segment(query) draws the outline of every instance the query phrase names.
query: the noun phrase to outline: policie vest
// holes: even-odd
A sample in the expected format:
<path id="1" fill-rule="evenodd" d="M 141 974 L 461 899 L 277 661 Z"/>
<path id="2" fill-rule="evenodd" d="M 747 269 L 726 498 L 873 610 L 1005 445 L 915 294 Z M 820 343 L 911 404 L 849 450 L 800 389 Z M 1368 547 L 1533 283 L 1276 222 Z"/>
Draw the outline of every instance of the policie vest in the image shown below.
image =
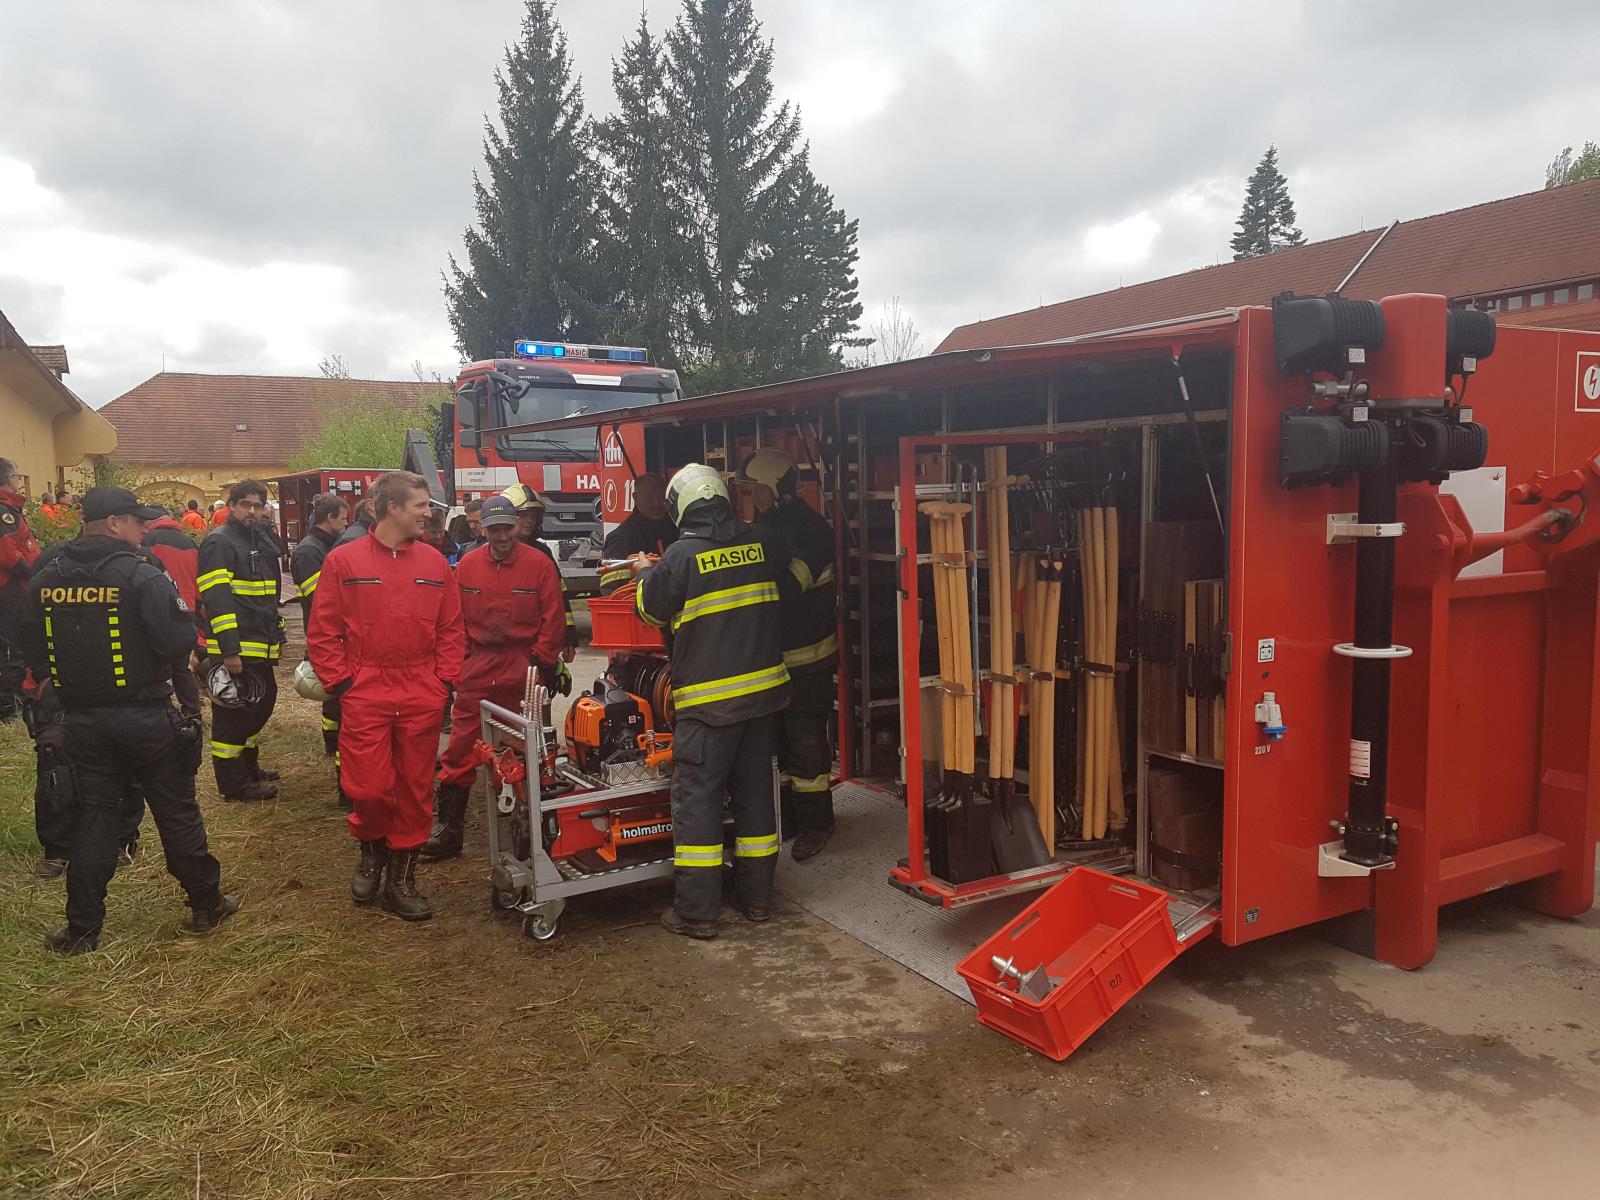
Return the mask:
<path id="1" fill-rule="evenodd" d="M 44 620 L 45 647 L 51 677 L 65 708 L 102 707 L 162 700 L 171 694 L 172 663 L 158 655 L 142 627 L 139 611 L 139 591 L 156 579 L 171 587 L 161 570 L 131 550 L 117 550 L 94 562 L 82 563 L 63 553 L 53 559 L 35 576 L 30 589 Z"/>

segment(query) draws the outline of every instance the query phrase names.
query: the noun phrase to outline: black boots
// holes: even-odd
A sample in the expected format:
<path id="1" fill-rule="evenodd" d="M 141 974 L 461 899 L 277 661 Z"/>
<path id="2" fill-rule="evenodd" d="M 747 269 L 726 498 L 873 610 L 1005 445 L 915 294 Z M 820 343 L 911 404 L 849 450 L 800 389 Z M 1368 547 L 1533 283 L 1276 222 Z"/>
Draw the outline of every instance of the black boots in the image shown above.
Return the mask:
<path id="1" fill-rule="evenodd" d="M 48 933 L 43 944 L 47 949 L 62 955 L 76 955 L 91 952 L 98 948 L 100 934 L 96 932 L 81 933 L 73 931 L 70 926 L 63 926 Z"/>
<path id="2" fill-rule="evenodd" d="M 383 908 L 408 921 L 425 921 L 433 916 L 430 902 L 416 890 L 414 875 L 419 850 L 388 851 L 388 869 L 381 899 Z"/>
<path id="3" fill-rule="evenodd" d="M 362 858 L 352 878 L 350 888 L 353 901 L 358 905 L 369 905 L 378 898 L 387 852 L 385 842 L 381 839 L 360 842 Z"/>
<path id="4" fill-rule="evenodd" d="M 239 898 L 235 895 L 222 895 L 216 905 L 209 908 L 193 908 L 191 918 L 181 926 L 184 932 L 197 935 L 208 934 L 225 919 L 237 912 L 240 906 Z"/>
<path id="5" fill-rule="evenodd" d="M 279 792 L 275 785 L 264 780 L 254 780 L 232 792 L 223 794 L 222 799 L 227 802 L 251 802 L 275 799 Z"/>
<path id="6" fill-rule="evenodd" d="M 823 849 L 833 834 L 832 826 L 821 830 L 805 830 L 798 833 L 791 848 L 791 854 L 794 861 L 801 862 L 813 857 Z"/>
<path id="7" fill-rule="evenodd" d="M 661 914 L 660 923 L 669 932 L 699 940 L 710 940 L 717 937 L 718 927 L 715 921 L 695 921 L 684 918 L 675 907 L 669 907 Z"/>
<path id="8" fill-rule="evenodd" d="M 463 845 L 465 812 L 469 797 L 469 788 L 460 785 L 440 784 L 435 803 L 435 820 L 428 840 L 420 850 L 422 861 L 437 861 L 459 856 Z"/>

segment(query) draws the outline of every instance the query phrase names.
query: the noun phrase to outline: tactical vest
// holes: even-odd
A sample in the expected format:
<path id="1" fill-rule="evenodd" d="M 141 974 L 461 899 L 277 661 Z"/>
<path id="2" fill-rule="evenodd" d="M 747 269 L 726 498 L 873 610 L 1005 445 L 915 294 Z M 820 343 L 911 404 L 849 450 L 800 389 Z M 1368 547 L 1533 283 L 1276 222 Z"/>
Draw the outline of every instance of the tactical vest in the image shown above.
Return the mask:
<path id="1" fill-rule="evenodd" d="M 160 700 L 171 694 L 171 664 L 159 657 L 148 643 L 137 611 L 138 569 L 147 562 L 131 550 L 115 552 L 93 563 L 78 563 L 65 554 L 59 555 L 36 575 L 31 588 L 43 617 L 46 648 L 50 673 L 65 708 L 103 707 Z"/>

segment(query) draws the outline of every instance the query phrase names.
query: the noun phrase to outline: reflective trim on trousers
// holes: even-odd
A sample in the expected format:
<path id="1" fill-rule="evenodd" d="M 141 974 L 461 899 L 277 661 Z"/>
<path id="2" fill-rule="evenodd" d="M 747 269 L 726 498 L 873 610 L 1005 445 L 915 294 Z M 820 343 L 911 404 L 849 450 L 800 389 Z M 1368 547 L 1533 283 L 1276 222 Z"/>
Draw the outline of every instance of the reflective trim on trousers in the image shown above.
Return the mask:
<path id="1" fill-rule="evenodd" d="M 792 781 L 794 790 L 798 793 L 820 793 L 829 791 L 831 775 L 826 773 L 810 778 L 795 777 Z"/>
<path id="2" fill-rule="evenodd" d="M 777 833 L 770 835 L 752 838 L 736 837 L 735 852 L 737 858 L 759 858 L 777 854 L 779 849 L 779 838 Z"/>
<path id="3" fill-rule="evenodd" d="M 721 867 L 723 860 L 723 845 L 718 843 L 713 845 L 684 845 L 676 846 L 674 852 L 674 867 Z"/>
<path id="4" fill-rule="evenodd" d="M 232 759 L 240 757 L 247 748 L 245 744 L 232 744 L 212 740 L 210 743 L 211 753 L 214 758 L 225 759 Z"/>

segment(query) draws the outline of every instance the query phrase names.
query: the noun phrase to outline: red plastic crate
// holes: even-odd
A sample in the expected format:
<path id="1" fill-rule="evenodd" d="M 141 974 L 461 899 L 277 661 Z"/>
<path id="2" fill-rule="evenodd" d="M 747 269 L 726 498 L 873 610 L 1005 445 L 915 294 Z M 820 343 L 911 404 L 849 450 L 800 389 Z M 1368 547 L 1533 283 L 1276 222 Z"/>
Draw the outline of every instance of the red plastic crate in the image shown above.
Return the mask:
<path id="1" fill-rule="evenodd" d="M 664 645 L 660 630 L 644 621 L 637 615 L 634 590 L 630 587 L 610 596 L 592 598 L 587 602 L 592 624 L 591 644 L 596 648 L 622 650 L 662 650 Z"/>
<path id="2" fill-rule="evenodd" d="M 1168 895 L 1157 889 L 1080 866 L 957 965 L 977 1004 L 979 1021 L 1058 1061 L 1063 1060 L 1181 952 L 1167 911 Z M 1024 973 L 1043 963 L 1055 985 L 1041 1002 L 1020 997 L 1009 980 L 1004 987 L 992 958 L 1010 959 Z"/>

